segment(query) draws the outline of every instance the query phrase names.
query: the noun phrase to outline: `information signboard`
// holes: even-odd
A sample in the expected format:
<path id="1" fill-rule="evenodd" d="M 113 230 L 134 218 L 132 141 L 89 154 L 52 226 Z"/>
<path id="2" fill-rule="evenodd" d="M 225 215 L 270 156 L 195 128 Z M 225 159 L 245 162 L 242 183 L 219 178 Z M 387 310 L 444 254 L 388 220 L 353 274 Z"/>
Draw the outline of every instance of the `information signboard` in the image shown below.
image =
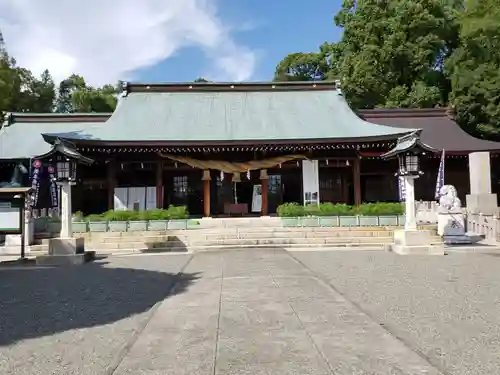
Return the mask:
<path id="1" fill-rule="evenodd" d="M 17 234 L 22 232 L 21 224 L 21 207 L 16 207 L 13 202 L 7 201 L 0 201 L 0 233 L 13 234 Z"/>

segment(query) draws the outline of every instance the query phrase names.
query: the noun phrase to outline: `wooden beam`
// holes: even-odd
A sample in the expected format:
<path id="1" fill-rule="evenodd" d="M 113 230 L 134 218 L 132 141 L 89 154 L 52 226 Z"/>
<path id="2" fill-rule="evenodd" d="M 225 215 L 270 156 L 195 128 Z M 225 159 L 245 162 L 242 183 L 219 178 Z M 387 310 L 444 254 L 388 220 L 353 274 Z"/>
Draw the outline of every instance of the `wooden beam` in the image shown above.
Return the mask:
<path id="1" fill-rule="evenodd" d="M 360 170 L 360 162 L 359 158 L 357 158 L 353 160 L 353 173 L 354 195 L 354 204 L 357 206 L 361 205 L 362 201 L 361 187 Z"/>
<path id="2" fill-rule="evenodd" d="M 206 217 L 210 217 L 211 215 L 211 199 L 210 188 L 211 180 L 210 171 L 208 170 L 204 170 L 202 175 L 203 187 L 203 216 Z"/>
<path id="3" fill-rule="evenodd" d="M 115 190 L 117 183 L 116 173 L 117 173 L 116 165 L 116 161 L 114 158 L 109 160 L 108 167 L 107 176 L 108 198 L 108 210 L 110 210 L 114 209 L 114 200 Z"/>
<path id="4" fill-rule="evenodd" d="M 164 208 L 164 197 L 163 176 L 163 161 L 160 160 L 156 162 L 156 206 L 159 210 L 160 209 Z"/>
<path id="5" fill-rule="evenodd" d="M 261 216 L 268 216 L 268 177 L 267 170 L 261 170 L 260 176 L 261 182 Z"/>

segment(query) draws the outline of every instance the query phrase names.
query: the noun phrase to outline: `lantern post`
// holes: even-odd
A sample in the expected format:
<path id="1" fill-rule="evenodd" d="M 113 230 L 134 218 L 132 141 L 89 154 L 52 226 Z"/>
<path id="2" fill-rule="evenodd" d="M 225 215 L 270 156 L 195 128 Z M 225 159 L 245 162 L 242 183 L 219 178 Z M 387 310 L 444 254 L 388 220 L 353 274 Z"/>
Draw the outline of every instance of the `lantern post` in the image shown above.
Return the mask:
<path id="1" fill-rule="evenodd" d="M 92 252 L 84 251 L 84 238 L 74 238 L 72 230 L 72 199 L 71 192 L 72 186 L 77 183 L 77 170 L 78 164 L 91 165 L 93 160 L 82 155 L 78 152 L 73 144 L 58 138 L 46 140 L 46 141 L 52 144 L 51 150 L 45 154 L 38 157 L 41 162 L 47 162 L 49 166 L 49 173 L 53 182 L 60 186 L 61 195 L 59 200 L 60 204 L 61 218 L 61 229 L 59 238 L 54 238 L 49 240 L 49 254 L 44 256 L 37 257 L 37 263 L 47 265 L 60 265 L 81 264 L 93 259 L 96 253 Z"/>
<path id="2" fill-rule="evenodd" d="M 443 246 L 436 246 L 432 244 L 432 233 L 428 230 L 418 230 L 416 216 L 415 187 L 415 180 L 425 173 L 421 169 L 420 164 L 421 158 L 426 156 L 429 153 L 434 153 L 439 151 L 423 143 L 420 138 L 421 130 L 416 130 L 400 138 L 399 138 L 395 147 L 381 157 L 384 159 L 392 159 L 396 158 L 398 161 L 398 169 L 395 175 L 402 179 L 405 187 L 405 221 L 404 230 L 394 230 L 394 243 L 391 247 L 392 251 L 401 254 L 444 254 L 444 250 Z"/>

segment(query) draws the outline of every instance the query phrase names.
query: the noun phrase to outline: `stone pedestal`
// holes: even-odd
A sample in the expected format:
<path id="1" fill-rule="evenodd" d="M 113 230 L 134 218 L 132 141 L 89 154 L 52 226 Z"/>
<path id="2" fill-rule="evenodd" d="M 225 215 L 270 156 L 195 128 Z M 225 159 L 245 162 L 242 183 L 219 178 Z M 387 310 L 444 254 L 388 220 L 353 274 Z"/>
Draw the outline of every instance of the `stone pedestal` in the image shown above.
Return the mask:
<path id="1" fill-rule="evenodd" d="M 470 244 L 474 243 L 478 241 L 478 236 L 470 236 L 466 234 L 465 229 L 465 218 L 462 212 L 448 212 L 446 213 L 442 212 L 438 213 L 438 235 L 442 236 L 444 244 L 451 245 Z"/>
<path id="2" fill-rule="evenodd" d="M 432 244 L 432 232 L 427 230 L 394 230 L 394 243 L 391 247 L 391 251 L 401 255 L 444 255 L 444 247 L 439 244 Z"/>
<path id="3" fill-rule="evenodd" d="M 79 265 L 91 261 L 95 259 L 95 252 L 91 251 L 85 251 L 84 246 L 84 238 L 55 238 L 49 240 L 49 250 L 48 255 L 44 255 L 36 257 L 36 263 L 40 265 L 62 266 L 65 265 Z"/>
<path id="4" fill-rule="evenodd" d="M 489 193 L 484 193 L 482 194 L 472 194 L 466 195 L 466 208 L 468 213 L 475 214 L 481 214 L 491 216 L 498 216 L 499 213 L 497 199 L 497 195 Z"/>
<path id="5" fill-rule="evenodd" d="M 498 207 L 496 194 L 491 194 L 491 177 L 490 154 L 489 152 L 477 152 L 469 154 L 470 193 L 470 194 L 466 196 L 466 207 L 468 213 L 477 214 L 481 213 L 485 215 L 498 215 Z"/>

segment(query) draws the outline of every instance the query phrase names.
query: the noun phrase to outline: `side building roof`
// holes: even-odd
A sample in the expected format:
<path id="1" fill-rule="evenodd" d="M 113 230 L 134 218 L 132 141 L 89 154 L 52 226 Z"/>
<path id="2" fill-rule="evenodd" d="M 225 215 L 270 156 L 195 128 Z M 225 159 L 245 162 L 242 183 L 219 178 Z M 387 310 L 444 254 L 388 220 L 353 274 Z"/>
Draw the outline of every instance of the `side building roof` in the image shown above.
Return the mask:
<path id="1" fill-rule="evenodd" d="M 0 126 L 0 159 L 26 159 L 47 153 L 53 147 L 49 143 L 45 142 L 41 134 L 45 133 L 64 132 L 68 134 L 81 134 L 87 128 L 103 124 L 109 118 L 111 114 L 96 114 L 92 113 L 82 114 L 52 114 L 11 113 L 7 115 L 4 121 Z"/>
<path id="2" fill-rule="evenodd" d="M 53 135 L 85 143 L 94 143 L 98 141 L 103 144 L 124 145 L 138 144 L 143 145 L 162 145 L 175 146 L 209 144 L 273 144 L 277 142 L 285 143 L 334 142 L 346 142 L 390 140 L 407 133 L 409 129 L 374 124 L 359 118 L 351 109 L 334 82 L 296 82 L 274 83 L 263 83 L 221 84 L 203 83 L 146 85 L 138 84 L 126 86 L 116 110 L 104 126 L 86 127 L 85 132 Z"/>
<path id="3" fill-rule="evenodd" d="M 359 115 L 366 120 L 374 123 L 397 127 L 398 129 L 402 128 L 413 129 L 422 129 L 421 136 L 422 142 L 436 149 L 442 150 L 443 148 L 446 152 L 461 153 L 465 153 L 481 151 L 500 151 L 500 143 L 476 138 L 462 130 L 459 126 L 453 119 L 447 108 L 435 108 L 431 109 L 383 109 L 363 110 L 359 111 Z"/>

